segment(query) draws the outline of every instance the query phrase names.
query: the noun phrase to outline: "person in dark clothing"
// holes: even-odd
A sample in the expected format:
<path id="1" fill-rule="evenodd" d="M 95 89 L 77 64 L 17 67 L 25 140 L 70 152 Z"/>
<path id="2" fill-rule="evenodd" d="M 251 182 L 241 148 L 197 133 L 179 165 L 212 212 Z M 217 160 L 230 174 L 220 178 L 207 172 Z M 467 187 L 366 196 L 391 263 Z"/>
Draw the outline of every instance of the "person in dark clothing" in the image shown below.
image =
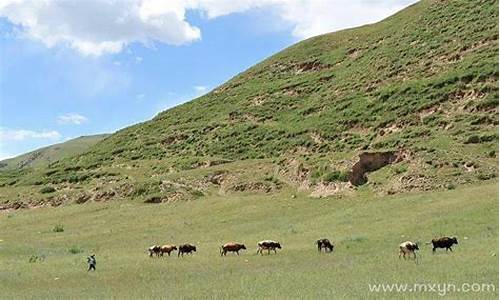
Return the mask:
<path id="1" fill-rule="evenodd" d="M 96 263 L 95 254 L 93 254 L 87 258 L 88 266 L 88 271 L 93 270 L 95 271 L 96 269 Z"/>

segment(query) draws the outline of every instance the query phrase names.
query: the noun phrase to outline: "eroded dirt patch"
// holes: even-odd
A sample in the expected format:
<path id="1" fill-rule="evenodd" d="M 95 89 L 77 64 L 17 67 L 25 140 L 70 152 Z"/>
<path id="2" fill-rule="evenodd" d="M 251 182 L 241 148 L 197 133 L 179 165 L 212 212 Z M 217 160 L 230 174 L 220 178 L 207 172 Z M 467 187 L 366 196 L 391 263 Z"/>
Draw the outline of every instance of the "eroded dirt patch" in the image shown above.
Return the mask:
<path id="1" fill-rule="evenodd" d="M 367 181 L 366 173 L 375 171 L 389 164 L 399 161 L 399 155 L 393 151 L 389 151 L 387 152 L 366 152 L 359 155 L 359 161 L 353 166 L 351 171 L 348 176 L 350 183 L 356 186 L 364 185 Z"/>

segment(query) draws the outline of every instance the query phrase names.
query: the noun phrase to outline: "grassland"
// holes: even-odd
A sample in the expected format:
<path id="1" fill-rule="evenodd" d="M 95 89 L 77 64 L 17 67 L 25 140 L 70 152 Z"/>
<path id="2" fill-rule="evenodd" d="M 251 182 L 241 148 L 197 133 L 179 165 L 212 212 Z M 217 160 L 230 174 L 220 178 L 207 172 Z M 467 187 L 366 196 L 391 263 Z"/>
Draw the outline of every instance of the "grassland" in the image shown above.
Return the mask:
<path id="1" fill-rule="evenodd" d="M 440 298 L 436 293 L 369 293 L 368 283 L 498 283 L 498 182 L 490 181 L 480 185 L 468 185 L 449 191 L 405 194 L 380 197 L 366 194 L 360 196 L 313 199 L 289 190 L 267 195 L 243 194 L 227 197 L 214 194 L 204 199 L 166 204 L 147 204 L 137 201 L 118 201 L 5 212 L 0 215 L 0 298 L 168 298 L 185 299 L 228 298 L 305 299 L 330 298 L 360 299 L 370 296 L 381 298 Z M 190 242 L 197 244 L 198 253 L 187 257 L 148 258 L 146 248 L 153 243 L 177 243 Z M 439 235 L 456 235 L 460 243 L 452 254 L 441 252 L 433 255 L 430 246 L 424 243 Z M 397 245 L 404 240 L 420 241 L 422 249 L 417 262 L 399 260 Z M 255 256 L 256 241 L 267 238 L 280 240 L 284 248 L 277 255 Z M 220 257 L 218 247 L 229 240 L 244 242 L 250 250 L 239 256 Z M 336 248 L 332 254 L 318 254 L 313 241 L 326 236 L 335 242 Z M 498 287 L 494 293 L 450 293 L 451 298 L 498 299 Z M 96 272 L 87 272 L 85 256 L 96 252 L 98 263 Z M 56 225 L 63 228 L 62 233 L 53 230 Z"/>

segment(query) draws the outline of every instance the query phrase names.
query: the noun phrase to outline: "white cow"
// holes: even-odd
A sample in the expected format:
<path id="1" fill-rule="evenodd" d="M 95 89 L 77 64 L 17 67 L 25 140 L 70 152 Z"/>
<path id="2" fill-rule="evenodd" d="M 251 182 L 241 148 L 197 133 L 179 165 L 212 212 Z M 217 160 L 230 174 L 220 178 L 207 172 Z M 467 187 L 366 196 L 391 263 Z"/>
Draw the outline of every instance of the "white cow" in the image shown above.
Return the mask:
<path id="1" fill-rule="evenodd" d="M 413 258 L 416 259 L 416 255 L 415 251 L 420 249 L 416 243 L 409 241 L 408 241 L 401 243 L 399 246 L 400 251 L 399 252 L 399 257 L 400 259 L 402 255 L 405 260 L 406 258 L 407 253 L 408 255 L 413 254 Z"/>

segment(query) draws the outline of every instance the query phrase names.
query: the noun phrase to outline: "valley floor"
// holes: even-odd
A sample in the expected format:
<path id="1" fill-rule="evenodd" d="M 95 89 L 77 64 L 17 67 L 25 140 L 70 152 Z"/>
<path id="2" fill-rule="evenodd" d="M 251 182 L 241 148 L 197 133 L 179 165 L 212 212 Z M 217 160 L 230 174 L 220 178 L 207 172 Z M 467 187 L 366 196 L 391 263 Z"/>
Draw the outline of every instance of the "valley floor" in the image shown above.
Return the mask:
<path id="1" fill-rule="evenodd" d="M 442 285 L 449 284 L 461 288 L 465 284 L 493 284 L 495 289 L 481 292 L 445 291 L 446 295 L 456 298 L 498 298 L 498 182 L 491 182 L 482 185 L 464 186 L 448 191 L 376 197 L 369 196 L 313 199 L 298 194 L 294 199 L 288 190 L 272 195 L 213 196 L 193 201 L 157 205 L 123 201 L 15 211 L 0 214 L 0 298 L 189 298 L 193 299 L 216 298 L 308 298 L 438 298 L 443 294 Z M 148 258 L 147 249 L 152 244 L 195 243 L 199 252 L 187 257 Z M 442 235 L 456 235 L 460 243 L 452 254 L 442 250 L 433 255 L 428 241 Z M 398 244 L 407 240 L 419 241 L 421 250 L 417 262 L 398 259 Z M 418 292 L 370 291 L 371 284 L 419 284 L 427 286 Z M 263 239 L 276 239 L 284 248 L 275 255 L 255 255 L 256 243 Z M 219 246 L 228 241 L 244 242 L 248 249 L 239 256 L 220 257 Z M 331 239 L 336 247 L 332 254 L 318 254 L 314 241 L 324 237 Z M 96 253 L 98 271 L 86 272 L 86 255 Z M 61 225 L 65 231 L 53 232 L 55 225 Z"/>

